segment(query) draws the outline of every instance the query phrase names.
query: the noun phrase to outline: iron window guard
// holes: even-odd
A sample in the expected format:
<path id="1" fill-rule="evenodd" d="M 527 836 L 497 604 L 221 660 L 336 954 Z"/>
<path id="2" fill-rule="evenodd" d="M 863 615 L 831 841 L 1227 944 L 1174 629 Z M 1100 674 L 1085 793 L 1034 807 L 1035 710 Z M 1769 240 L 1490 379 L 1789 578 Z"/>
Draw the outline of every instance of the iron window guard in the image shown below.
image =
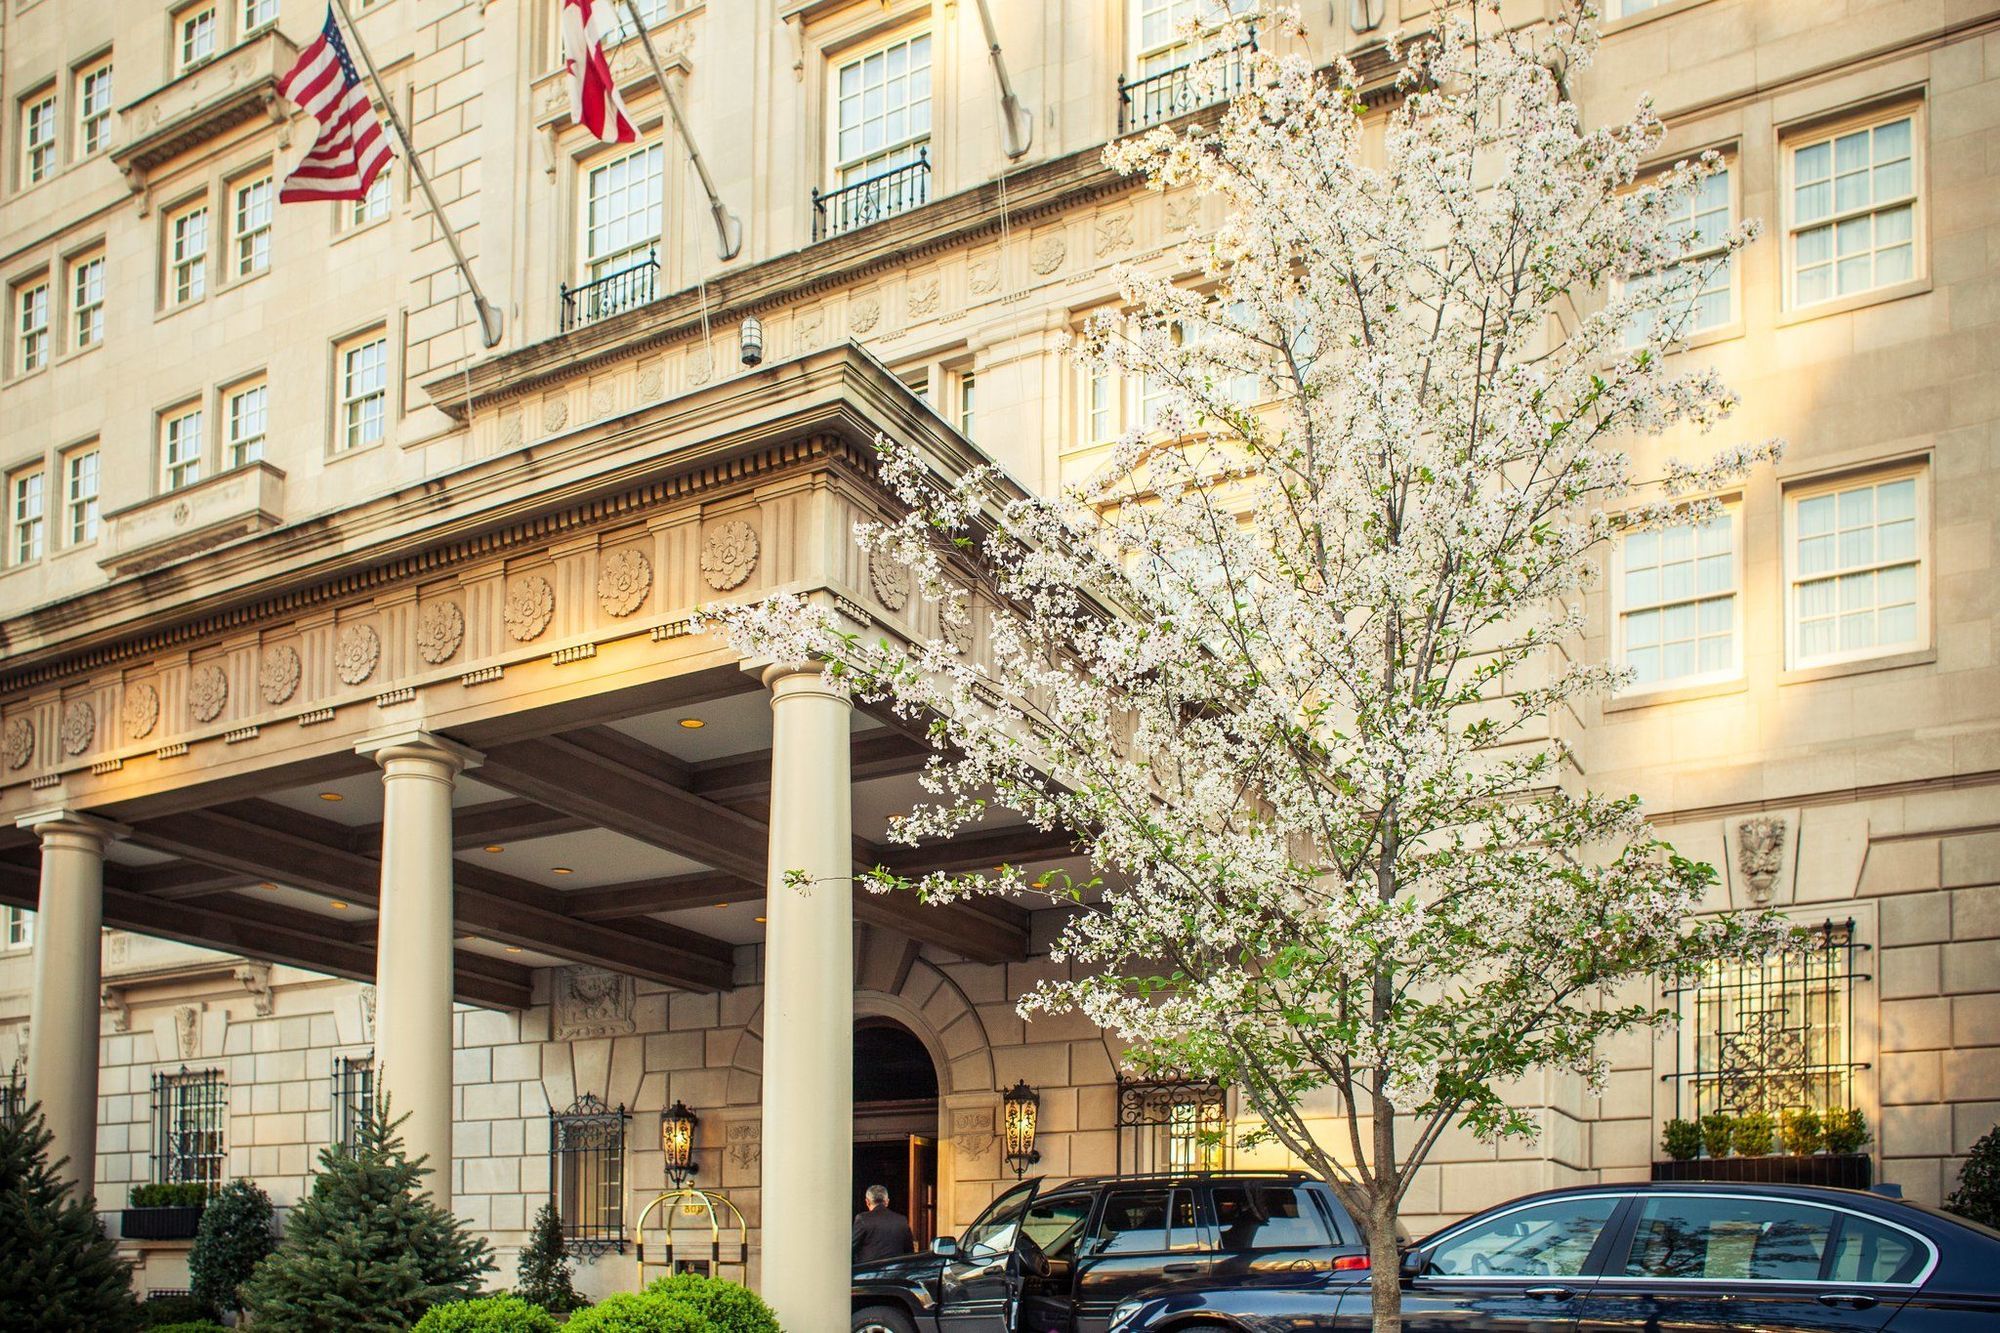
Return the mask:
<path id="1" fill-rule="evenodd" d="M 27 1106 L 24 1068 L 18 1058 L 0 1083 L 0 1122 L 12 1123 L 25 1113 Z"/>
<path id="2" fill-rule="evenodd" d="M 814 212 L 812 239 L 814 243 L 919 207 L 928 201 L 931 171 L 927 144 L 913 161 L 825 193 L 815 187 L 810 194 Z"/>
<path id="3" fill-rule="evenodd" d="M 653 301 L 656 292 L 659 269 L 656 247 L 651 247 L 644 260 L 578 285 L 561 284 L 559 288 L 561 303 L 561 331 L 565 332 Z"/>
<path id="4" fill-rule="evenodd" d="M 373 1057 L 355 1057 L 337 1057 L 333 1063 L 331 1098 L 333 1117 L 333 1142 L 342 1152 L 352 1155 L 359 1145 L 360 1129 L 375 1096 Z"/>
<path id="5" fill-rule="evenodd" d="M 1222 1131 L 1226 1114 L 1227 1090 L 1213 1080 L 1172 1077 L 1133 1079 L 1120 1076 L 1117 1082 L 1116 1123 L 1116 1165 L 1118 1173 L 1215 1169 L 1227 1144 L 1211 1145 L 1202 1138 Z M 1193 1159 L 1185 1164 L 1171 1160 L 1184 1152 Z"/>
<path id="6" fill-rule="evenodd" d="M 588 1092 L 577 1099 L 566 1113 L 550 1112 L 550 1197 L 559 1214 L 568 1248 L 580 1257 L 593 1258 L 611 1251 L 625 1253 L 624 1212 L 625 1146 L 630 1117 L 622 1105 L 612 1109 Z"/>
<path id="7" fill-rule="evenodd" d="M 153 1174 L 155 1183 L 201 1183 L 212 1191 L 221 1186 L 226 1156 L 224 1127 L 227 1110 L 227 1084 L 220 1069 L 190 1071 L 184 1066 L 176 1073 L 155 1073 L 152 1078 Z"/>
<path id="8" fill-rule="evenodd" d="M 1247 84 L 1247 62 L 1244 55 L 1258 50 L 1256 28 L 1250 25 L 1245 40 L 1223 50 L 1196 57 L 1177 66 L 1136 79 L 1127 79 L 1121 72 L 1117 81 L 1119 103 L 1118 134 L 1149 128 L 1206 105 L 1236 96 Z M 1198 69 L 1215 60 L 1226 62 L 1211 90 L 1197 76 Z"/>

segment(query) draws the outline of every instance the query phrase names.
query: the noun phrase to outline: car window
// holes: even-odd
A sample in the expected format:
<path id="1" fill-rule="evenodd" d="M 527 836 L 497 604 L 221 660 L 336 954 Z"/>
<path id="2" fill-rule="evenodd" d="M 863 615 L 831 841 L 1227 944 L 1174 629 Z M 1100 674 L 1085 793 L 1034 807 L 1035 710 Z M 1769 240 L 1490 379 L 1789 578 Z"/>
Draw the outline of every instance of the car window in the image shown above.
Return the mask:
<path id="1" fill-rule="evenodd" d="M 1736 1281 L 1818 1281 L 1838 1213 L 1782 1198 L 1748 1198 L 1702 1195 L 1654 1197 L 1642 1200 L 1624 1273 L 1628 1276 Z"/>
<path id="2" fill-rule="evenodd" d="M 1579 1275 L 1601 1231 L 1617 1207 L 1618 1197 L 1609 1195 L 1585 1195 L 1526 1206 L 1473 1225 L 1441 1242 L 1431 1253 L 1430 1272 L 1446 1276 L 1571 1277 Z"/>
<path id="3" fill-rule="evenodd" d="M 1217 1184 L 1211 1194 L 1217 1228 L 1218 1248 L 1228 1253 L 1267 1249 L 1326 1246 L 1332 1243 L 1323 1218 L 1306 1191 L 1290 1184 Z"/>
<path id="4" fill-rule="evenodd" d="M 1201 1239 L 1194 1212 L 1193 1195 L 1189 1190 L 1155 1190 L 1113 1191 L 1107 1198 L 1097 1232 L 1096 1254 L 1137 1253 L 1200 1249 Z"/>
<path id="5" fill-rule="evenodd" d="M 1841 1214 L 1825 1276 L 1830 1280 L 1861 1283 L 1913 1283 L 1929 1260 L 1928 1250 L 1916 1237 L 1883 1224 L 1849 1214 Z"/>
<path id="6" fill-rule="evenodd" d="M 1001 1196 L 968 1230 L 961 1243 L 961 1249 L 969 1257 L 979 1257 L 1011 1251 L 1022 1211 L 1033 1194 L 1033 1185 L 1019 1187 Z"/>
<path id="7" fill-rule="evenodd" d="M 1027 1211 L 1020 1227 L 1049 1258 L 1067 1258 L 1089 1218 L 1092 1196 L 1085 1194 L 1069 1194 L 1037 1199 Z"/>

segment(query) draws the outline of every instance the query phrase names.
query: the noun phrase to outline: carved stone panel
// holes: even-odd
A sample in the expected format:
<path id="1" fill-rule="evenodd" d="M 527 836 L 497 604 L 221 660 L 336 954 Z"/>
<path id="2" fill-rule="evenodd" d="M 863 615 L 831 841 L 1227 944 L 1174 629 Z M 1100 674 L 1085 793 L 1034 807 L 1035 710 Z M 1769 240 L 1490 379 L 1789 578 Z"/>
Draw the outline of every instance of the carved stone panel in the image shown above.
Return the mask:
<path id="1" fill-rule="evenodd" d="M 564 1041 L 630 1034 L 635 1031 L 635 983 L 630 976 L 588 965 L 573 965 L 559 969 L 554 976 L 553 1021 L 553 1040 Z"/>
<path id="2" fill-rule="evenodd" d="M 504 617 L 509 636 L 517 642 L 532 641 L 545 631 L 550 623 L 554 612 L 554 593 L 550 581 L 541 574 L 530 574 L 518 580 L 510 587 L 505 600 Z"/>
<path id="3" fill-rule="evenodd" d="M 848 322 L 850 331 L 857 334 L 864 334 L 875 328 L 879 322 L 881 314 L 881 304 L 878 297 L 871 295 L 864 295 L 854 300 L 850 305 Z"/>
<path id="4" fill-rule="evenodd" d="M 288 644 L 281 644 L 266 650 L 259 673 L 260 694 L 267 707 L 281 705 L 292 697 L 300 682 L 302 671 L 301 658 L 296 648 Z"/>
<path id="5" fill-rule="evenodd" d="M 33 722 L 27 717 L 13 717 L 6 722 L 4 732 L 0 732 L 0 749 L 4 749 L 5 758 L 8 768 L 17 770 L 25 766 L 33 756 L 35 735 Z"/>
<path id="6" fill-rule="evenodd" d="M 372 626 L 365 624 L 351 624 L 340 631 L 334 657 L 337 674 L 346 685 L 357 685 L 367 680 L 373 673 L 379 661 L 381 649 L 380 637 Z"/>
<path id="7" fill-rule="evenodd" d="M 1037 238 L 1032 245 L 1030 253 L 1030 266 L 1037 275 L 1046 276 L 1052 274 L 1062 266 L 1066 257 L 1066 240 L 1062 231 L 1049 231 Z"/>
<path id="8" fill-rule="evenodd" d="M 731 1162 L 739 1168 L 746 1170 L 761 1164 L 761 1126 L 758 1121 L 746 1119 L 732 1122 L 726 1132 L 726 1151 Z"/>
<path id="9" fill-rule="evenodd" d="M 1738 908 L 1790 904 L 1794 899 L 1795 868 L 1799 857 L 1799 813 L 1796 809 L 1764 812 L 1743 818 L 1724 820 L 1723 828 L 1731 904 Z"/>
<path id="10" fill-rule="evenodd" d="M 628 616 L 643 603 L 651 588 L 652 572 L 650 560 L 641 550 L 628 547 L 608 553 L 602 561 L 597 580 L 597 593 L 604 612 L 616 617 Z"/>
<path id="11" fill-rule="evenodd" d="M 465 623 L 463 611 L 456 601 L 442 599 L 425 604 L 418 617 L 417 642 L 420 655 L 425 662 L 434 665 L 448 661 L 459 649 L 464 639 Z"/>
<path id="12" fill-rule="evenodd" d="M 191 673 L 188 689 L 189 710 L 196 721 L 203 723 L 212 722 L 222 711 L 228 699 L 228 682 L 226 673 L 220 665 L 211 663 L 197 668 Z"/>
<path id="13" fill-rule="evenodd" d="M 754 570 L 760 551 L 759 539 L 755 528 L 744 519 L 730 519 L 719 524 L 709 531 L 704 541 L 700 561 L 706 583 L 715 591 L 727 591 L 744 584 Z"/>
<path id="14" fill-rule="evenodd" d="M 185 1061 L 196 1059 L 199 1054 L 199 1029 L 201 1010 L 198 1005 L 189 1004 L 176 1007 L 173 1014 L 178 1059 Z"/>
<path id="15" fill-rule="evenodd" d="M 72 756 L 80 755 L 88 749 L 95 735 L 96 721 L 94 706 L 86 700 L 73 700 L 65 708 L 61 726 L 60 739 L 64 752 Z"/>
<path id="16" fill-rule="evenodd" d="M 872 549 L 869 554 L 868 565 L 871 587 L 878 601 L 888 610 L 899 611 L 905 608 L 910 600 L 912 582 L 909 567 L 879 549 Z"/>
<path id="17" fill-rule="evenodd" d="M 996 257 L 988 255 L 979 257 L 971 261 L 968 270 L 969 289 L 976 295 L 986 295 L 997 289 L 999 282 L 999 265 Z"/>
<path id="18" fill-rule="evenodd" d="M 126 734 L 129 739 L 140 739 L 150 734 L 158 721 L 161 705 L 157 688 L 149 683 L 142 682 L 129 685 L 126 689 L 123 708 L 123 720 Z"/>
<path id="19" fill-rule="evenodd" d="M 990 1109 L 963 1109 L 953 1112 L 951 1120 L 951 1134 L 955 1150 L 961 1159 L 972 1161 L 985 1158 L 993 1149 L 998 1139 L 994 1127 L 994 1112 Z"/>
<path id="20" fill-rule="evenodd" d="M 1101 258 L 1130 248 L 1134 241 L 1132 212 L 1128 209 L 1100 215 L 1096 220 L 1097 253 Z"/>
<path id="21" fill-rule="evenodd" d="M 924 318 L 937 313 L 941 295 L 941 284 L 938 276 L 931 275 L 915 279 L 910 286 L 907 299 L 908 316 L 913 319 Z"/>

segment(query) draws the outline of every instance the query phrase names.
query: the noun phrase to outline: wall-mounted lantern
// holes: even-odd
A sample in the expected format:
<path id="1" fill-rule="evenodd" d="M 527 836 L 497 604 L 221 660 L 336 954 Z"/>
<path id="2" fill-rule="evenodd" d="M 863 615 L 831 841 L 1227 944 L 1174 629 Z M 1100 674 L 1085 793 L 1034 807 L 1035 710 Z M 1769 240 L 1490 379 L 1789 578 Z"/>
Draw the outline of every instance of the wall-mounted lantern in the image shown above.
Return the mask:
<path id="1" fill-rule="evenodd" d="M 699 1116 L 678 1099 L 661 1117 L 661 1144 L 666 1161 L 666 1175 L 674 1188 L 684 1188 L 697 1171 L 693 1150 Z"/>
<path id="2" fill-rule="evenodd" d="M 1040 1153 L 1035 1147 L 1038 1120 L 1039 1094 L 1021 1079 L 1003 1098 L 1003 1136 L 1006 1162 L 1014 1169 L 1018 1180 L 1028 1168 L 1040 1161 Z"/>

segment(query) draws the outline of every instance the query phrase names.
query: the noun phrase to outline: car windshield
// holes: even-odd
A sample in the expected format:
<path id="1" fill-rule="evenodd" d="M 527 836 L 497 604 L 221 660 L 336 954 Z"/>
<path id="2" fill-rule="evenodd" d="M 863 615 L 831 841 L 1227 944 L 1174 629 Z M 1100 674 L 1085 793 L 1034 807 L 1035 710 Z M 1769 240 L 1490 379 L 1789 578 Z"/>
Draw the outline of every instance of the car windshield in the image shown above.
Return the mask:
<path id="1" fill-rule="evenodd" d="M 962 1249 L 969 1257 L 980 1257 L 1011 1251 L 1024 1207 L 1033 1196 L 1038 1182 L 1029 1182 L 1001 1196 L 968 1230 L 962 1242 Z"/>

